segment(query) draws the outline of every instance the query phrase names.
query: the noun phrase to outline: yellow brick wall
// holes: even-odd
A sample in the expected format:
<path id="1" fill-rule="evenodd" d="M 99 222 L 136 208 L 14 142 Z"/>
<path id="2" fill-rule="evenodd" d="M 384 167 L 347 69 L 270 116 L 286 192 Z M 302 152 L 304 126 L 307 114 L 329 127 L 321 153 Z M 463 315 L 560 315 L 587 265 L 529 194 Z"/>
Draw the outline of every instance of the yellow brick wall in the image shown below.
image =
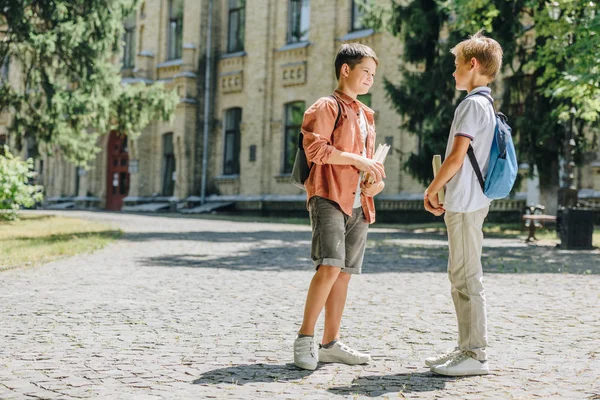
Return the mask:
<path id="1" fill-rule="evenodd" d="M 246 0 L 244 53 L 233 56 L 227 54 L 228 0 L 216 0 L 213 24 L 215 55 L 210 106 L 215 122 L 210 133 L 208 153 L 208 193 L 239 195 L 295 195 L 303 192 L 288 183 L 288 176 L 282 174 L 284 145 L 285 105 L 293 101 L 304 101 L 307 107 L 320 97 L 329 95 L 337 85 L 334 68 L 335 54 L 350 30 L 351 0 L 311 0 L 309 45 L 292 48 L 286 47 L 287 38 L 288 2 L 283 0 Z M 208 0 L 185 0 L 182 62 L 167 63 L 168 0 L 144 0 L 144 15 L 138 10 L 136 22 L 136 64 L 134 69 L 123 72 L 124 77 L 162 81 L 170 88 L 177 88 L 183 101 L 177 106 L 174 123 L 161 122 L 151 123 L 137 140 L 130 142 L 130 159 L 139 161 L 139 172 L 131 174 L 129 196 L 150 196 L 163 193 L 163 134 L 173 131 L 177 178 L 174 195 L 183 200 L 191 195 L 199 196 L 203 123 L 203 91 L 207 8 Z M 416 147 L 419 138 L 400 128 L 402 121 L 386 98 L 384 77 L 396 84 L 402 84 L 398 67 L 403 43 L 386 33 L 375 33 L 351 40 L 371 46 L 377 53 L 380 61 L 375 82 L 371 90 L 371 105 L 376 113 L 377 143 L 383 143 L 386 137 L 392 137 L 394 149 L 386 161 L 386 188 L 383 194 L 418 193 L 424 188 L 401 169 L 407 157 Z M 223 177 L 223 164 L 225 111 L 235 107 L 242 107 L 240 158 L 240 176 Z M 44 171 L 40 176 L 48 196 L 75 195 L 75 167 L 57 157 L 43 157 Z M 80 178 L 79 195 L 91 194 L 105 200 L 107 157 L 105 150 L 108 136 L 104 136 L 99 143 L 103 150 L 91 165 L 88 173 Z M 597 168 L 583 174 L 585 185 L 600 188 L 600 176 Z M 292 68 L 305 74 L 300 78 L 284 78 L 284 72 Z M 15 85 L 20 81 L 18 67 L 11 66 L 10 79 Z M 0 116 L 0 133 L 5 132 L 10 116 Z M 249 148 L 256 145 L 256 161 L 249 161 Z"/>

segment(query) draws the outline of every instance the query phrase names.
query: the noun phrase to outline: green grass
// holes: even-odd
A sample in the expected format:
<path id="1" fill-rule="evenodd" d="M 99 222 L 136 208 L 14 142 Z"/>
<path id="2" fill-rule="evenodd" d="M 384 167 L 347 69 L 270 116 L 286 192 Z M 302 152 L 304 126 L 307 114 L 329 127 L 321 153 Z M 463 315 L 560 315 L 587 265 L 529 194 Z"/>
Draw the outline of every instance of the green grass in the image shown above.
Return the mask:
<path id="1" fill-rule="evenodd" d="M 0 221 L 0 270 L 23 266 L 34 266 L 78 254 L 91 252 L 100 249 L 115 239 L 121 236 L 122 232 L 107 225 L 79 219 L 54 216 L 28 216 L 16 221 Z"/>

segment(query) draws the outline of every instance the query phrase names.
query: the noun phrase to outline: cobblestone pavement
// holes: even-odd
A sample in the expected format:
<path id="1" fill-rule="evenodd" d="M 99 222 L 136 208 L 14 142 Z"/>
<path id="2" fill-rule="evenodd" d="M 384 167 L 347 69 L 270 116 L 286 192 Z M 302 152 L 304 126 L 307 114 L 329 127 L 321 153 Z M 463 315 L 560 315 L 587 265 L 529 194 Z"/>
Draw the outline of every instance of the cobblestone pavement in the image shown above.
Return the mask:
<path id="1" fill-rule="evenodd" d="M 64 215 L 92 218 L 114 224 L 125 230 L 124 238 L 93 254 L 83 255 L 37 267 L 0 272 L 0 399 L 45 398 L 175 399 L 230 398 L 318 399 L 323 398 L 532 398 L 600 399 L 600 251 L 568 252 L 545 246 L 527 246 L 518 240 L 486 239 L 486 283 L 488 303 L 491 376 L 456 379 L 433 376 L 423 365 L 423 358 L 453 346 L 456 330 L 447 277 L 444 237 L 430 234 L 413 234 L 392 229 L 371 229 L 363 276 L 353 277 L 341 335 L 349 345 L 373 353 L 374 361 L 367 366 L 323 365 L 313 372 L 299 370 L 291 365 L 293 339 L 299 326 L 304 300 L 312 272 L 308 258 L 310 234 L 308 226 L 238 222 L 102 213 L 68 212 Z"/>

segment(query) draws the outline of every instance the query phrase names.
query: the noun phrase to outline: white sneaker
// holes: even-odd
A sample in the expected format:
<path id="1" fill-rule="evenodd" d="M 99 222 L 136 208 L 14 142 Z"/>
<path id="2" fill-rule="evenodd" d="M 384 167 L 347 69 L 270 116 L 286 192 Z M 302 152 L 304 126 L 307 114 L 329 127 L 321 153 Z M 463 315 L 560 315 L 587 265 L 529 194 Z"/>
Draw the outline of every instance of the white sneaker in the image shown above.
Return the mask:
<path id="1" fill-rule="evenodd" d="M 487 361 L 480 361 L 473 358 L 464 351 L 454 358 L 441 365 L 435 365 L 431 367 L 431 371 L 437 374 L 449 376 L 459 376 L 482 375 L 489 374 L 489 367 Z"/>
<path id="2" fill-rule="evenodd" d="M 308 370 L 315 370 L 317 366 L 318 361 L 315 344 L 314 343 L 314 338 L 310 336 L 303 337 L 295 338 L 294 347 L 294 363 L 297 367 Z"/>
<path id="3" fill-rule="evenodd" d="M 425 359 L 425 364 L 429 367 L 431 367 L 435 365 L 441 365 L 454 358 L 461 353 L 457 346 L 453 349 L 449 350 L 446 352 L 436 356 L 430 357 Z"/>
<path id="4" fill-rule="evenodd" d="M 339 341 L 337 341 L 329 348 L 320 347 L 319 352 L 319 361 L 326 363 L 341 363 L 350 365 L 363 364 L 367 363 L 371 361 L 371 356 L 368 354 L 359 352 L 350 348 Z"/>

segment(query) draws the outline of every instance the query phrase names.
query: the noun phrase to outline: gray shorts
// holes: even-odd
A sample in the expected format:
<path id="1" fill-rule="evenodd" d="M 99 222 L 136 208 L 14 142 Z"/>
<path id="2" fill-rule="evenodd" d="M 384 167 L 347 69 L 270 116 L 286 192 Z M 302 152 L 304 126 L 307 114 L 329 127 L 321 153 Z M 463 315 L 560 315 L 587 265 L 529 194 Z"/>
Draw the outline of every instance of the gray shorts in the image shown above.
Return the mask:
<path id="1" fill-rule="evenodd" d="M 325 198 L 314 196 L 309 201 L 309 210 L 312 229 L 312 236 L 311 257 L 317 270 L 320 265 L 325 265 L 342 268 L 342 271 L 351 274 L 360 274 L 364 256 L 368 227 L 369 225 L 365 218 L 361 207 L 355 208 L 351 217 L 344 214 L 336 203 Z"/>

